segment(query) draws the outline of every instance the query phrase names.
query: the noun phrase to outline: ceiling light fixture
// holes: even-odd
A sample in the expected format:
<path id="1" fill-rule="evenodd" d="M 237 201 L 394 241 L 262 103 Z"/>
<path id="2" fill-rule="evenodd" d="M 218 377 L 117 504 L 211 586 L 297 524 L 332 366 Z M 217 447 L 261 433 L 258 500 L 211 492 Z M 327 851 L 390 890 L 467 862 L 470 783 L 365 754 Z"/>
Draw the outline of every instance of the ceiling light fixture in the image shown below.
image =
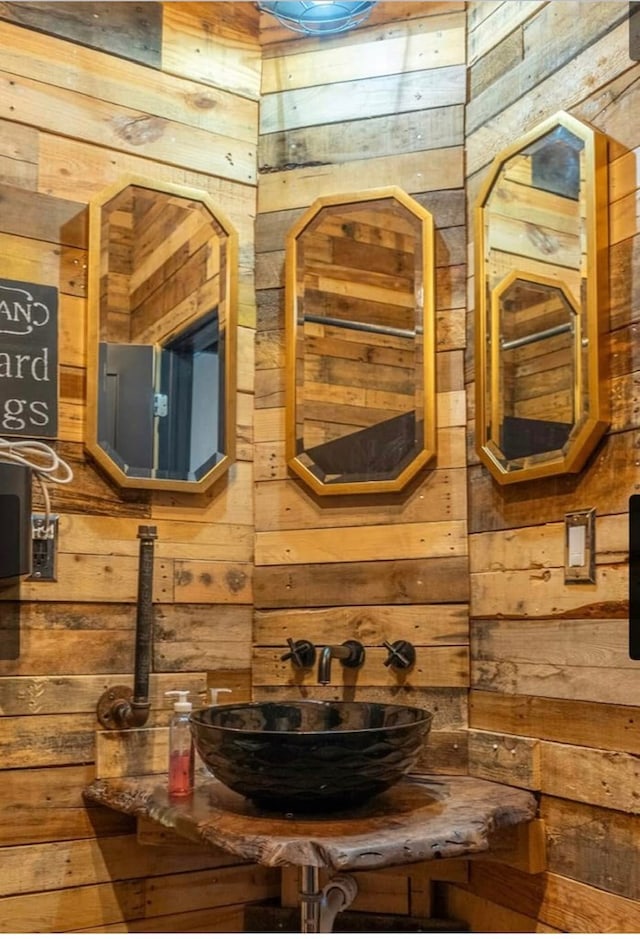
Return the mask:
<path id="1" fill-rule="evenodd" d="M 308 35 L 318 34 L 325 35 L 344 32 L 362 23 L 368 16 L 375 2 L 348 2 L 348 0 L 265 0 L 258 3 L 258 8 L 262 11 L 272 14 L 285 26 L 295 31 Z"/>

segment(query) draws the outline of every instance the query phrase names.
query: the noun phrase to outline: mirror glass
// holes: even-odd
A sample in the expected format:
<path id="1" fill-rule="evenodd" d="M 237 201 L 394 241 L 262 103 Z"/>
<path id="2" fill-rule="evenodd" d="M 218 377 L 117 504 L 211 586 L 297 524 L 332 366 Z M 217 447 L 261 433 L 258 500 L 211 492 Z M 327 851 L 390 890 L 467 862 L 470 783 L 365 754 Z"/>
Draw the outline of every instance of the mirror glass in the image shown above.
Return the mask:
<path id="1" fill-rule="evenodd" d="M 91 277 L 88 354 L 88 450 L 119 485 L 130 487 L 204 491 L 225 471 L 233 457 L 235 374 L 235 285 L 236 237 L 230 226 L 212 207 L 206 194 L 181 187 L 159 187 L 156 183 L 130 179 L 102 193 L 90 206 L 90 235 Z"/>
<path id="2" fill-rule="evenodd" d="M 479 457 L 501 483 L 580 470 L 607 425 L 607 398 L 599 339 L 606 286 L 605 248 L 607 243 L 606 143 L 601 135 L 564 112 L 542 125 L 497 157 L 476 206 L 476 434 Z"/>
<path id="3" fill-rule="evenodd" d="M 397 187 L 318 199 L 291 230 L 287 243 L 287 458 L 290 467 L 318 493 L 329 494 L 400 490 L 435 453 L 434 311 L 433 304 L 433 222 L 429 213 Z"/>

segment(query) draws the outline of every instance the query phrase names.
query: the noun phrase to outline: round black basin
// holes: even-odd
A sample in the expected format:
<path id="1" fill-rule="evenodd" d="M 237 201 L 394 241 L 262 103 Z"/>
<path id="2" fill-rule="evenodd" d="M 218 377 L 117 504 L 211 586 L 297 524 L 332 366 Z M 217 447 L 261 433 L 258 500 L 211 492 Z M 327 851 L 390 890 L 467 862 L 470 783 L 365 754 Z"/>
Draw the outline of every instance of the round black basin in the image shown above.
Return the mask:
<path id="1" fill-rule="evenodd" d="M 412 766 L 429 731 L 432 719 L 431 712 L 415 707 L 382 703 L 303 701 L 299 702 L 259 702 L 216 706 L 195 710 L 190 719 L 195 746 L 204 763 L 223 784 L 265 808 L 305 811 L 320 811 L 358 805 L 396 783 Z"/>

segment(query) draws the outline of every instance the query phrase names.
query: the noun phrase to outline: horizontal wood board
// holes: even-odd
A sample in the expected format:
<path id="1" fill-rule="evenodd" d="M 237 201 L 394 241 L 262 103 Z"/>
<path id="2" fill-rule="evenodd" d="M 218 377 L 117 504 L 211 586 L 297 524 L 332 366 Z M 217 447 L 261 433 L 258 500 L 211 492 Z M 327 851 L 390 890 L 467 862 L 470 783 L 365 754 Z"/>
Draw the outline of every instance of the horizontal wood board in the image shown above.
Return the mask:
<path id="1" fill-rule="evenodd" d="M 466 177 L 468 218 L 494 155 L 524 132 L 562 108 L 608 136 L 611 304 L 602 309 L 604 357 L 612 364 L 609 391 L 612 404 L 611 428 L 579 473 L 503 487 L 491 479 L 474 452 L 474 281 L 470 269 L 465 385 L 471 405 L 468 418 L 468 459 L 471 663 L 469 760 L 471 771 L 486 778 L 516 782 L 541 793 L 540 813 L 547 829 L 547 873 L 535 875 L 475 864 L 468 884 L 447 889 L 450 913 L 468 918 L 473 929 L 579 932 L 636 931 L 639 917 L 636 862 L 627 845 L 637 819 L 638 738 L 638 664 L 628 658 L 628 497 L 639 484 L 634 438 L 637 426 L 633 377 L 637 370 L 630 334 L 638 315 L 632 285 L 639 271 L 637 214 L 627 208 L 637 200 L 637 173 L 628 170 L 638 146 L 637 123 L 628 119 L 634 105 L 638 66 L 629 57 L 626 3 L 470 3 L 467 40 L 470 97 L 466 109 Z M 595 584 L 565 583 L 564 515 L 583 508 L 596 508 Z M 479 249 L 469 228 L 469 256 Z"/>

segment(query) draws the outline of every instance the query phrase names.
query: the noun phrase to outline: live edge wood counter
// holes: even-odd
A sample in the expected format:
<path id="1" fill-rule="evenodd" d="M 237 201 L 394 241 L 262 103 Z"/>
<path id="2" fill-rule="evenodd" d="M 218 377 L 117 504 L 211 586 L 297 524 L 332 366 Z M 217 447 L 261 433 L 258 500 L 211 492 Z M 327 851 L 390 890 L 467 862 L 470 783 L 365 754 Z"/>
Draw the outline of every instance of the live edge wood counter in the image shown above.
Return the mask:
<path id="1" fill-rule="evenodd" d="M 211 778 L 201 777 L 191 795 L 179 799 L 168 795 L 166 774 L 135 777 L 98 779 L 83 790 L 86 798 L 127 814 L 152 819 L 189 840 L 207 843 L 247 860 L 268 866 L 299 865 L 355 871 L 477 854 L 489 850 L 489 837 L 494 831 L 535 819 L 537 808 L 535 796 L 524 790 L 467 776 L 410 775 L 384 793 L 356 809 L 314 815 L 264 811 Z"/>

